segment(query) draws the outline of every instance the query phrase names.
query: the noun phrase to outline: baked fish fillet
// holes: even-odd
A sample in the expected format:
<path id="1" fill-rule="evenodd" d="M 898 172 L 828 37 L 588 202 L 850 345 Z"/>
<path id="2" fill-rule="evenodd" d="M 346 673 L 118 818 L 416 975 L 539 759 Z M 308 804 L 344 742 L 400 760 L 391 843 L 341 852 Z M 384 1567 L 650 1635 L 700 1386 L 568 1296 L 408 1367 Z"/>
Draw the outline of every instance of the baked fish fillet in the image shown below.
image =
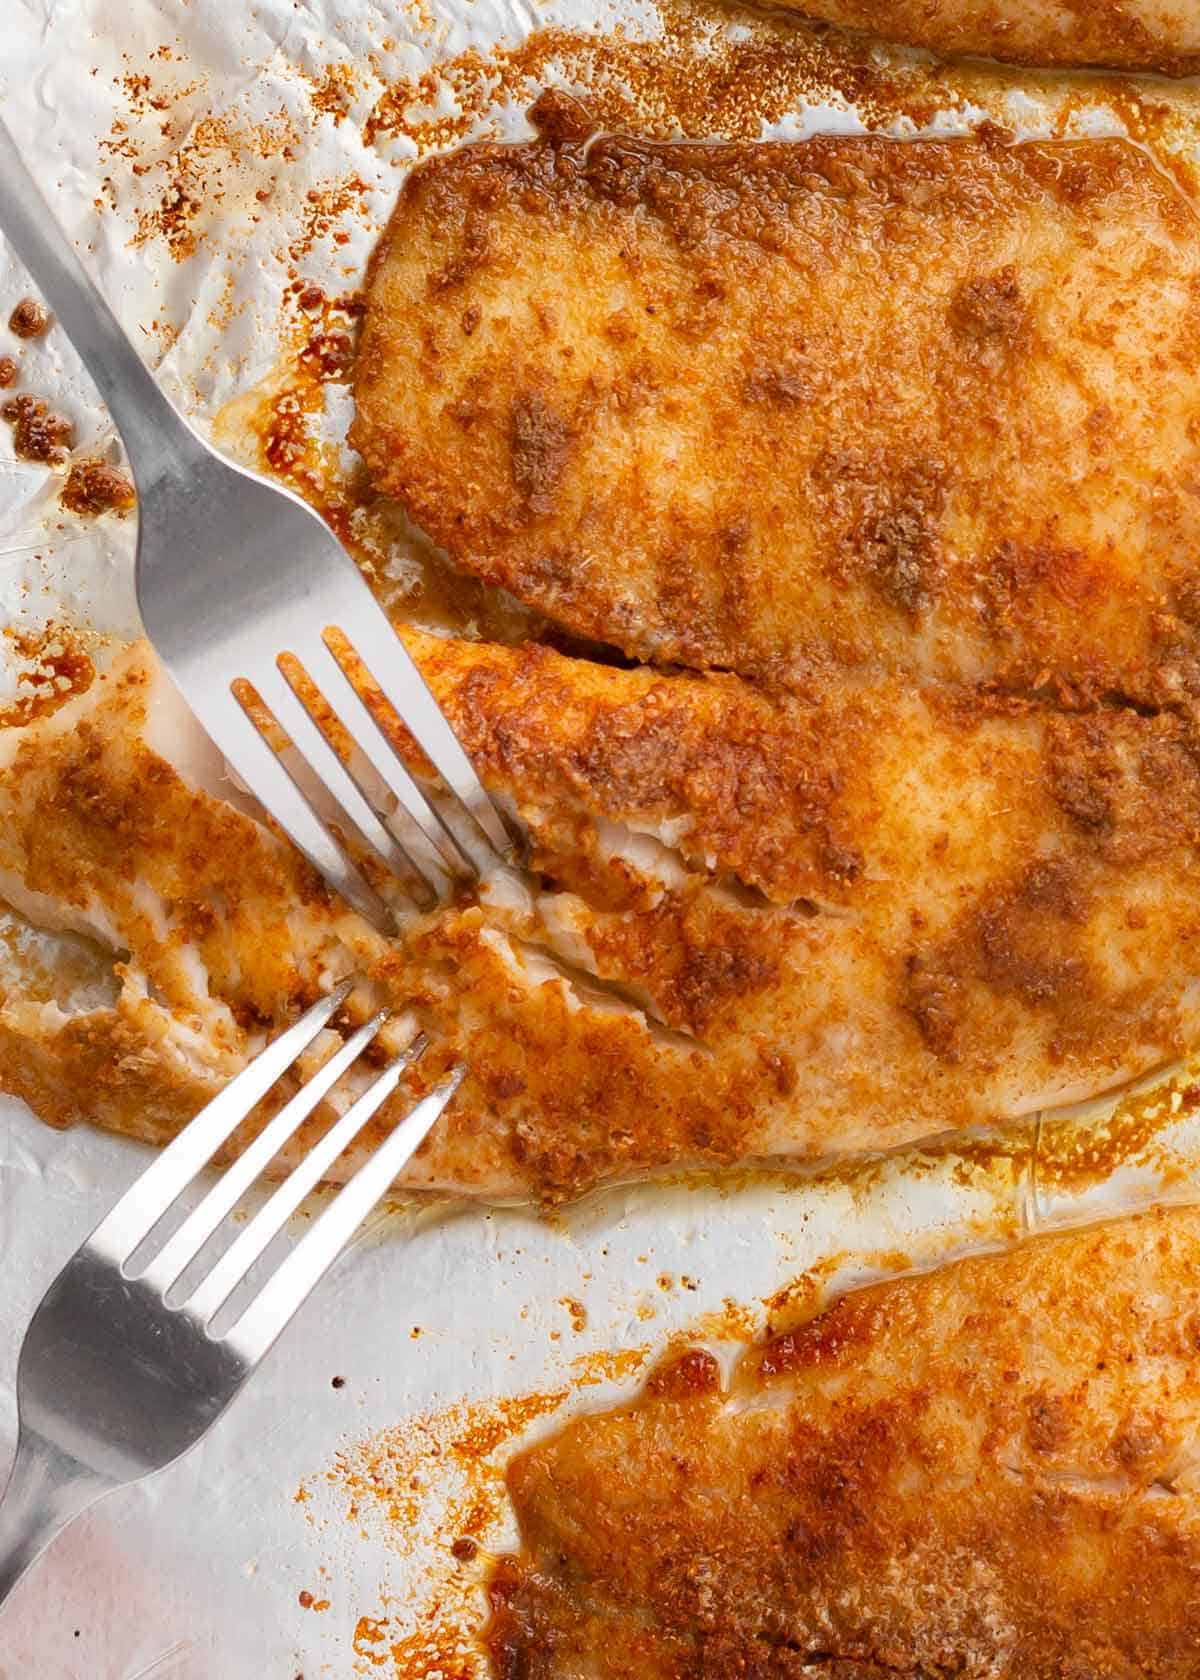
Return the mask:
<path id="1" fill-rule="evenodd" d="M 723 668 L 792 687 L 831 667 L 1033 687 L 1059 681 L 1094 696 L 1113 691 L 1156 706 L 1197 690 L 1200 611 L 1200 226 L 1189 203 L 1146 153 L 1118 140 L 1027 144 L 826 138 L 783 144 L 660 145 L 617 136 L 583 141 L 553 100 L 540 111 L 553 136 L 527 145 L 476 145 L 428 162 L 411 174 L 375 261 L 356 380 L 355 442 L 375 479 L 462 566 L 570 627 L 643 661 Z"/>
<path id="2" fill-rule="evenodd" d="M 481 901 L 410 919 L 403 938 L 388 943 L 329 896 L 301 859 L 260 824 L 223 774 L 143 644 L 50 719 L 0 733 L 0 895 L 17 915 L 0 944 L 0 1082 L 56 1124 L 83 1118 L 154 1140 L 168 1136 L 286 1020 L 340 975 L 361 973 L 356 1013 L 386 1004 L 397 1012 L 396 1040 L 422 1026 L 434 1042 L 418 1073 L 429 1081 L 451 1056 L 465 1058 L 472 1075 L 408 1181 L 488 1196 L 552 1199 L 655 1170 L 876 1149 L 1094 1094 L 1171 1058 L 1200 1035 L 1200 749 L 1186 718 L 1109 706 L 1086 715 L 893 680 L 827 682 L 819 693 L 771 698 L 738 678 L 623 670 L 551 653 L 407 633 L 406 638 L 489 785 L 518 809 L 532 836 L 536 899 L 514 881 L 497 881 Z"/>
<path id="3" fill-rule="evenodd" d="M 804 16 L 947 55 L 978 55 L 1033 66 L 1102 66 L 1185 75 L 1200 69 L 1200 15 L 1193 0 L 934 0 L 801 0 L 783 0 Z"/>
<path id="4" fill-rule="evenodd" d="M 943 1680 L 1194 1680 L 1200 1648 L 1200 1214 L 1181 1210 L 1048 1240 L 855 1295 L 743 1360 L 725 1390 L 712 1355 L 694 1350 L 659 1371 L 635 1405 L 581 1417 L 516 1460 L 507 1473 L 523 1547 L 495 1573 L 490 1644 L 495 1680 L 795 1680 L 816 1674 L 831 1680 Z"/>

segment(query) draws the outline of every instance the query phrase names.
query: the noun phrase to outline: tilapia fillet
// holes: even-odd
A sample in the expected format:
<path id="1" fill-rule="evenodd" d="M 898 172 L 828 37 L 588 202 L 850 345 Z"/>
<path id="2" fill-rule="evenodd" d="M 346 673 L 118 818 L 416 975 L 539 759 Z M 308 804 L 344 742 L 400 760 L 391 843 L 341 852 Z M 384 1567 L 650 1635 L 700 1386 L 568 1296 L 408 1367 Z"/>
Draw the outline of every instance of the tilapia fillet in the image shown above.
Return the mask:
<path id="1" fill-rule="evenodd" d="M 511 648 L 403 632 L 490 788 L 514 805 L 532 836 L 535 889 L 497 882 L 479 901 L 409 919 L 402 939 L 386 942 L 337 901 L 225 780 L 143 644 L 50 719 L 0 734 L 0 892 L 27 932 L 0 936 L 0 1081 L 56 1124 L 83 1118 L 154 1140 L 169 1136 L 288 1019 L 342 974 L 362 974 L 354 1014 L 385 1004 L 396 1011 L 395 1043 L 420 1026 L 434 1044 L 383 1127 L 454 1057 L 471 1069 L 460 1098 L 411 1169 L 408 1182 L 486 1196 L 551 1199 L 665 1168 L 818 1157 L 892 1145 L 1099 1092 L 1172 1057 L 1196 1039 L 1200 1012 L 1200 750 L 1188 717 L 1106 705 L 1087 713 L 891 677 L 829 679 L 806 694 L 767 694 L 738 677 L 618 669 L 533 646 Z M 30 927 L 58 932 L 61 954 L 30 964 Z"/>
<path id="2" fill-rule="evenodd" d="M 1200 1648 L 1200 1215 L 1189 1209 L 1060 1237 L 850 1296 L 791 1334 L 746 1357 L 725 1390 L 712 1355 L 694 1350 L 658 1372 L 637 1404 L 580 1418 L 512 1464 L 508 1478 L 523 1547 L 494 1577 L 490 1647 L 496 1680 L 793 1680 L 817 1674 L 832 1680 L 942 1680 L 1194 1680 Z"/>
<path id="3" fill-rule="evenodd" d="M 522 146 L 478 145 L 429 161 L 411 174 L 375 261 L 356 382 L 355 442 L 376 481 L 467 571 L 501 586 L 570 629 L 645 661 L 724 669 L 792 688 L 831 668 L 1032 688 L 1055 682 L 1158 706 L 1196 692 L 1200 510 L 1200 225 L 1187 199 L 1146 153 L 1120 140 L 1004 145 L 986 137 L 945 142 L 829 137 L 779 144 L 662 145 L 621 136 L 592 138 L 546 95 L 539 110 L 549 137 Z"/>
<path id="4" fill-rule="evenodd" d="M 784 4 L 810 18 L 947 55 L 980 55 L 1033 66 L 1106 66 L 1179 75 L 1194 74 L 1200 66 L 1200 15 L 1193 0 L 934 0 L 799 0 L 783 0 Z"/>

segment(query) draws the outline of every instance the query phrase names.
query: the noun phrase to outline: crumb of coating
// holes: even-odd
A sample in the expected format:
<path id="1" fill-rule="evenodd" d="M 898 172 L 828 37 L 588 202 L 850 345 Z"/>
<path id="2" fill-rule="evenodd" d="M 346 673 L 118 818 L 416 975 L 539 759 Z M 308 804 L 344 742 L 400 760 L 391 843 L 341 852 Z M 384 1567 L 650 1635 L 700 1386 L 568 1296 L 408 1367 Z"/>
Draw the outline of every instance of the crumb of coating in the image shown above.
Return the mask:
<path id="1" fill-rule="evenodd" d="M 1022 1679 L 1191 1680 L 1200 1633 L 1198 1496 L 1188 1468 L 1200 1416 L 1196 1313 L 1186 1310 L 1200 1267 L 1200 1216 L 1191 1208 L 1119 1221 L 850 1294 L 794 1331 L 744 1356 L 726 1388 L 709 1352 L 695 1348 L 658 1370 L 633 1404 L 580 1417 L 512 1462 L 507 1475 L 523 1548 L 495 1566 L 487 1644 L 498 1680 L 561 1680 L 584 1672 L 595 1679 L 788 1680 L 811 1671 L 841 1677 L 1009 1675 Z"/>

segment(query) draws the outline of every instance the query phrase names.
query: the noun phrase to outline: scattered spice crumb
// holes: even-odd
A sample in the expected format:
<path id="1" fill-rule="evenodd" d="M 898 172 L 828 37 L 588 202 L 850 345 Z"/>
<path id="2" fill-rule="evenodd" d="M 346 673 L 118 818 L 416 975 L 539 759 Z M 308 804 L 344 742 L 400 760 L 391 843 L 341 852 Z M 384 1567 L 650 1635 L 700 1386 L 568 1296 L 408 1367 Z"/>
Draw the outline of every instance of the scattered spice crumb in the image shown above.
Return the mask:
<path id="1" fill-rule="evenodd" d="M 345 1385 L 346 1381 L 344 1377 L 339 1375 L 332 1378 L 331 1385 L 333 1389 L 338 1390 L 342 1389 Z"/>
<path id="2" fill-rule="evenodd" d="M 557 1409 L 568 1396 L 566 1388 L 486 1403 L 459 1402 L 440 1411 L 421 1415 L 341 1451 L 324 1478 L 347 1495 L 357 1524 L 369 1504 L 382 1519 L 387 1532 L 397 1544 L 408 1546 L 425 1513 L 424 1488 L 443 1483 L 449 1470 L 463 1483 L 437 1518 L 440 1544 L 452 1549 L 454 1541 L 468 1537 L 478 1539 L 498 1518 L 505 1502 L 504 1464 L 497 1450 L 509 1446 L 531 1422 Z"/>
<path id="3" fill-rule="evenodd" d="M 0 410 L 0 416 L 14 424 L 14 450 L 19 459 L 58 466 L 66 462 L 74 440 L 74 427 L 70 421 L 52 412 L 44 401 L 28 394 L 22 394 L 7 401 Z"/>
<path id="4" fill-rule="evenodd" d="M 571 1297 L 561 1297 L 560 1302 L 567 1310 L 571 1320 L 572 1330 L 576 1333 L 581 1333 L 586 1326 L 587 1322 L 586 1310 L 581 1302 Z"/>
<path id="5" fill-rule="evenodd" d="M 124 91 L 131 113 L 135 115 L 145 115 L 152 111 L 157 112 L 165 111 L 171 101 L 165 94 L 154 89 L 150 76 L 144 73 L 129 73 L 113 79 Z"/>
<path id="6" fill-rule="evenodd" d="M 408 1557 L 428 1552 L 437 1561 L 438 1589 L 417 1606 L 406 1601 L 402 1614 L 389 1617 L 390 1602 L 354 1621 L 353 1650 L 363 1673 L 381 1671 L 399 1680 L 483 1680 L 482 1658 L 473 1635 L 479 1617 L 478 1585 L 468 1565 L 492 1545 L 509 1504 L 504 1477 L 507 1461 L 528 1425 L 560 1407 L 570 1391 L 564 1390 L 478 1403 L 462 1402 L 419 1416 L 341 1451 L 324 1477 L 342 1495 L 344 1516 L 360 1534 L 375 1532 Z"/>
<path id="7" fill-rule="evenodd" d="M 340 381 L 347 379 L 354 359 L 354 344 L 349 334 L 341 331 L 315 333 L 300 355 L 300 362 L 321 380 Z"/>
<path id="8" fill-rule="evenodd" d="M 300 1591 L 298 1597 L 298 1601 L 301 1607 L 308 1609 L 311 1608 L 314 1602 L 314 1596 L 308 1589 Z"/>
<path id="9" fill-rule="evenodd" d="M 335 126 L 340 125 L 351 109 L 356 88 L 356 83 L 353 71 L 349 65 L 340 63 L 330 65 L 318 80 L 310 78 L 310 98 L 314 112 L 332 116 Z"/>
<path id="10" fill-rule="evenodd" d="M 17 336 L 23 339 L 32 339 L 42 336 L 48 329 L 50 322 L 49 313 L 39 301 L 33 298 L 24 298 L 16 305 L 9 319 L 9 328 Z"/>
<path id="11" fill-rule="evenodd" d="M 8 388 L 14 383 L 18 374 L 18 363 L 10 356 L 0 356 L 0 388 Z"/>
<path id="12" fill-rule="evenodd" d="M 309 189 L 300 208 L 300 231 L 288 247 L 288 253 L 293 263 L 300 263 L 319 242 L 327 238 L 340 245 L 348 243 L 349 235 L 337 225 L 352 213 L 357 213 L 365 222 L 369 216 L 367 201 L 369 185 L 359 176 L 351 175 L 342 179 L 323 182 Z"/>
<path id="13" fill-rule="evenodd" d="M 136 230 L 133 243 L 137 248 L 161 239 L 176 262 L 193 256 L 229 201 L 241 191 L 248 196 L 256 175 L 275 171 L 279 160 L 292 158 L 299 134 L 287 111 L 282 109 L 263 121 L 247 124 L 214 112 L 193 116 L 183 126 L 183 140 L 164 154 L 156 146 L 144 154 L 125 122 L 115 121 L 109 139 L 100 142 L 102 159 L 124 160 L 138 185 L 139 208 L 135 206 Z M 182 88 L 168 96 L 172 104 L 196 89 Z M 171 140 L 177 125 L 168 122 L 164 131 Z M 137 87 L 125 86 L 126 95 L 134 99 Z M 255 189 L 269 192 L 275 179 Z M 105 186 L 115 205 L 115 188 Z"/>
<path id="14" fill-rule="evenodd" d="M 109 512 L 125 513 L 136 505 L 136 493 L 128 476 L 100 458 L 86 458 L 73 463 L 60 497 L 61 506 L 84 517 L 96 517 Z"/>

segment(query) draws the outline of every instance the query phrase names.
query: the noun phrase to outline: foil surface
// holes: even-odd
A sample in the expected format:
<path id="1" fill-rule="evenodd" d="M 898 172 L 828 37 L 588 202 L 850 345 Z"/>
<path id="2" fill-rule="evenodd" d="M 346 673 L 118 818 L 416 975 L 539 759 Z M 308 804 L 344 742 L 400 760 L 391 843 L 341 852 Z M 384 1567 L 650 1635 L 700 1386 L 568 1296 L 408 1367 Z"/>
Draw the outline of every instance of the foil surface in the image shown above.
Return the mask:
<path id="1" fill-rule="evenodd" d="M 506 1455 L 577 1408 L 628 1395 L 670 1345 L 699 1340 L 728 1354 L 847 1286 L 1161 1201 L 1194 1199 L 1200 1153 L 1200 1068 L 1163 1069 L 1135 1091 L 1008 1129 L 818 1173 L 733 1175 L 718 1183 L 672 1182 L 604 1192 L 547 1220 L 527 1210 L 408 1200 L 379 1211 L 232 1410 L 197 1452 L 147 1484 L 107 1499 L 65 1534 L 0 1614 L 0 1680 L 283 1680 L 356 1675 L 454 1680 L 484 1672 L 471 1642 L 486 1610 L 481 1584 L 488 1556 L 514 1541 L 501 1478 Z M 1127 132 L 1171 163 L 1200 152 L 1193 91 L 1163 83 L 944 70 L 917 55 L 836 43 L 791 21 L 729 9 L 510 0 L 107 0 L 5 0 L 0 50 L 2 107 L 50 202 L 169 394 L 226 446 L 257 460 L 263 415 L 297 371 L 304 288 L 352 295 L 406 170 L 427 151 L 473 138 L 528 134 L 524 112 L 541 85 L 564 84 L 592 103 L 604 122 L 697 139 L 880 129 L 901 137 L 999 122 L 1021 134 Z M 15 1367 L 23 1326 L 53 1275 L 144 1162 L 140 1148 L 84 1129 L 58 1135 L 0 1097 L 0 1468 L 15 1441 Z M 61 473 L 16 460 L 0 430 L 0 623 L 35 633 L 54 623 L 81 633 L 96 657 L 138 631 L 131 581 L 134 518 L 84 522 L 60 509 Z M 23 383 L 75 421 L 79 452 L 120 460 L 119 446 L 70 347 L 54 332 L 22 349 Z M 329 384 L 312 421 L 322 445 L 302 486 L 320 503 L 345 475 L 346 387 Z M 397 523 L 369 533 L 380 571 L 420 616 L 420 538 Z M 30 285 L 0 246 L 0 324 Z M 0 647 L 0 707 L 18 690 L 20 660 Z M 479 1550 L 465 1561 L 451 1550 L 465 1535 Z"/>

